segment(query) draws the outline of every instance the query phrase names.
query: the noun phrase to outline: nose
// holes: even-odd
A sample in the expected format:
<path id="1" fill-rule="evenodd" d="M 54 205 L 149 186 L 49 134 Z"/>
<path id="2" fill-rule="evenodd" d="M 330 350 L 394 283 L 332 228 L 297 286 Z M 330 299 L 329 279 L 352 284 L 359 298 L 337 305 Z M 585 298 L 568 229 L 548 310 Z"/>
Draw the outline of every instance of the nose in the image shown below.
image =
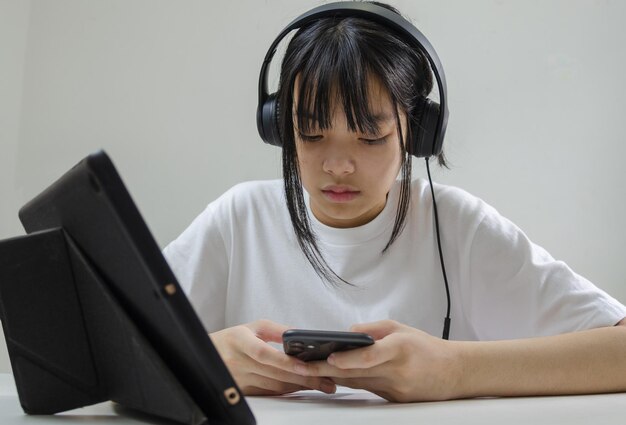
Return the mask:
<path id="1" fill-rule="evenodd" d="M 351 174 L 355 171 L 355 164 L 354 160 L 349 153 L 341 149 L 332 149 L 327 154 L 323 162 L 323 170 L 327 173 L 336 176 L 343 176 Z"/>

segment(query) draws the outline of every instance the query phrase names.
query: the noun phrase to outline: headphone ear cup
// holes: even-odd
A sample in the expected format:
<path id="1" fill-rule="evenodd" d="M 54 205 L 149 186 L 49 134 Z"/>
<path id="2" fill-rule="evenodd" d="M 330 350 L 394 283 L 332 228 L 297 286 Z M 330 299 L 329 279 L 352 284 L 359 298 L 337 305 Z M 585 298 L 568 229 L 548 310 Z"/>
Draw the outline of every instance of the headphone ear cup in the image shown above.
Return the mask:
<path id="1" fill-rule="evenodd" d="M 267 99 L 262 105 L 259 129 L 263 140 L 267 143 L 275 146 L 282 147 L 282 140 L 280 136 L 279 125 L 280 106 L 275 93 L 269 95 Z"/>
<path id="2" fill-rule="evenodd" d="M 440 105 L 437 103 L 425 97 L 420 96 L 417 101 L 411 121 L 411 134 L 410 153 L 417 157 L 427 157 L 439 155 L 441 152 L 441 146 L 436 146 L 435 136 L 440 113 Z"/>

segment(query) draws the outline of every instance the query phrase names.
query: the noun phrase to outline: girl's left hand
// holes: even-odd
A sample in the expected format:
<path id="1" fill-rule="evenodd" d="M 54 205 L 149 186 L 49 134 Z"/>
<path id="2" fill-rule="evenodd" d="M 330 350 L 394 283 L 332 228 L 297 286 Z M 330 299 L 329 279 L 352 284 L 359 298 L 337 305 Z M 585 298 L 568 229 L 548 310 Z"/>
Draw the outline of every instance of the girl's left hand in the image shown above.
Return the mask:
<path id="1" fill-rule="evenodd" d="M 374 345 L 358 349 L 334 353 L 325 361 L 318 361 L 296 366 L 295 372 L 307 376 L 330 377 L 336 384 L 354 388 L 365 389 L 390 401 L 403 402 L 442 400 L 456 398 L 461 394 L 460 389 L 462 367 L 455 343 L 434 337 L 416 329 L 391 320 L 386 320 L 372 323 L 356 325 L 349 330 L 369 334 L 377 341 Z"/>

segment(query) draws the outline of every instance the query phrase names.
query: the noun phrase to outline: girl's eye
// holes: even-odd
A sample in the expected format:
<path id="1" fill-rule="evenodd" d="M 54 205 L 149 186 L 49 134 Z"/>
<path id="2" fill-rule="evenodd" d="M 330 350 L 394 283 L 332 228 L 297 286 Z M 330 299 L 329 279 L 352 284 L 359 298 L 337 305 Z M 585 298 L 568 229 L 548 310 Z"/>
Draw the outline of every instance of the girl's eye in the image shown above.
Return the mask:
<path id="1" fill-rule="evenodd" d="M 360 140 L 367 145 L 381 145 L 387 143 L 387 136 L 377 138 L 361 138 Z M 315 142 L 319 141 L 323 139 L 323 135 L 308 135 L 298 132 L 298 135 L 301 140 L 305 142 Z"/>
<path id="2" fill-rule="evenodd" d="M 300 133 L 298 133 L 300 139 L 306 142 L 314 142 L 318 141 L 322 139 L 322 136 L 320 135 L 307 135 Z"/>
<path id="3" fill-rule="evenodd" d="M 384 137 L 373 139 L 362 138 L 361 140 L 365 143 L 369 145 L 381 145 L 387 142 L 387 136 L 384 136 Z"/>

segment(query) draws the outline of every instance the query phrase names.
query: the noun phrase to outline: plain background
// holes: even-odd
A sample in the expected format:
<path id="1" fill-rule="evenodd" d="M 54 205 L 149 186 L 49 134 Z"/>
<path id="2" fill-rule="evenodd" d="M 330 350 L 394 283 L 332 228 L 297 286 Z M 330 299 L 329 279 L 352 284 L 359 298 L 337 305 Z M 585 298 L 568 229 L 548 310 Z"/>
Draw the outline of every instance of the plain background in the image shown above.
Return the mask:
<path id="1" fill-rule="evenodd" d="M 111 156 L 161 247 L 177 236 L 208 203 L 237 182 L 280 177 L 280 150 L 261 143 L 255 127 L 259 67 L 270 43 L 282 28 L 299 14 L 321 2 L 305 0 L 187 1 L 141 0 L 0 0 L 0 239 L 24 234 L 16 215 L 19 208 L 88 153 L 103 147 Z M 623 163 L 626 152 L 626 48 L 626 2 L 557 0 L 512 1 L 496 0 L 416 1 L 390 1 L 412 20 L 437 49 L 448 79 L 450 118 L 445 147 L 453 169 L 434 171 L 436 181 L 457 185 L 486 200 L 523 229 L 537 243 L 620 300 L 626 303 L 626 227 L 625 174 Z M 0 372 L 9 370 L 4 342 L 0 340 Z M 421 161 L 415 167 L 415 175 L 425 176 Z"/>

